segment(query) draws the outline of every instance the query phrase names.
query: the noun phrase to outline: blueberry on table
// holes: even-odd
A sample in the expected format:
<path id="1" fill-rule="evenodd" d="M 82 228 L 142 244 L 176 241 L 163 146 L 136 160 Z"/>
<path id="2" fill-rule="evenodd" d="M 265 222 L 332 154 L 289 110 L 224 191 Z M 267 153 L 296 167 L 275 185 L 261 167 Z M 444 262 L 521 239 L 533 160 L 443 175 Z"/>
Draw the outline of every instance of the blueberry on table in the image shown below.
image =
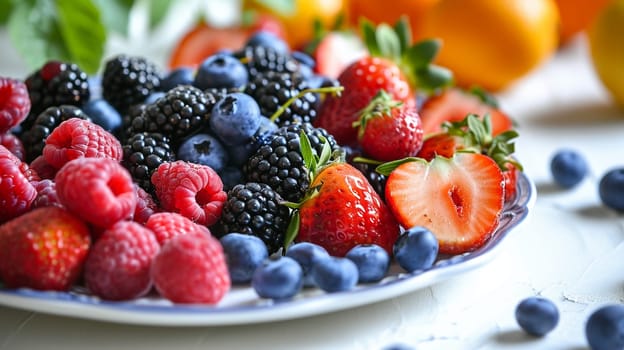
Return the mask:
<path id="1" fill-rule="evenodd" d="M 115 133 L 122 126 L 122 118 L 118 111 L 105 100 L 100 98 L 101 99 L 93 99 L 85 103 L 82 107 L 83 112 L 88 115 L 93 122 L 99 125 L 107 131 Z"/>
<path id="2" fill-rule="evenodd" d="M 517 322 L 524 331 L 531 335 L 540 337 L 545 335 L 554 329 L 558 323 L 559 319 L 559 313 L 558 309 L 554 303 L 546 298 L 536 297 L 529 297 L 520 302 L 517 306 L 515 312 L 515 317 Z"/>
<path id="3" fill-rule="evenodd" d="M 219 172 L 228 164 L 229 158 L 228 152 L 226 150 L 218 139 L 209 134 L 202 133 L 194 135 L 182 142 L 177 153 L 177 159 L 187 161 L 198 164 L 207 165 L 217 172 Z"/>
<path id="4" fill-rule="evenodd" d="M 319 260 L 329 257 L 329 254 L 326 249 L 319 245 L 308 242 L 300 242 L 292 245 L 288 248 L 285 255 L 294 259 L 301 265 L 304 276 L 304 286 L 313 286 L 314 284 L 311 274 L 312 266 Z"/>
<path id="5" fill-rule="evenodd" d="M 214 105 L 209 123 L 211 129 L 224 144 L 230 146 L 242 144 L 248 142 L 260 127 L 261 123 L 261 116 L 260 109 L 256 101 L 250 96 L 244 93 L 239 93 L 235 92 L 227 95 Z"/>
<path id="6" fill-rule="evenodd" d="M 255 269 L 263 263 L 268 257 L 268 251 L 264 242 L 258 237 L 246 234 L 238 233 L 230 233 L 223 236 L 220 240 L 225 254 L 231 281 L 236 284 L 243 283 L 247 283 L 251 281 Z"/>
<path id="7" fill-rule="evenodd" d="M 196 87 L 203 90 L 211 88 L 240 88 L 247 84 L 249 77 L 246 67 L 236 58 L 230 54 L 224 53 L 217 53 L 205 59 L 198 68 L 193 84 Z"/>
<path id="8" fill-rule="evenodd" d="M 346 255 L 346 257 L 354 262 L 358 268 L 359 279 L 358 282 L 363 283 L 368 283 L 377 282 L 384 278 L 389 270 L 390 262 L 390 256 L 383 248 L 378 245 L 372 244 L 361 244 L 352 248 Z"/>
<path id="9" fill-rule="evenodd" d="M 264 261 L 261 265 L 257 267 L 252 277 L 252 287 L 261 298 L 279 300 L 290 299 L 299 293 L 303 286 L 303 272 L 300 265 L 294 259 L 284 256 L 274 256 Z"/>
<path id="10" fill-rule="evenodd" d="M 624 211 L 624 167 L 620 167 L 611 170 L 604 174 L 599 183 L 599 194 L 602 202 L 607 206 L 620 212 Z"/>
<path id="11" fill-rule="evenodd" d="M 602 307 L 594 311 L 587 320 L 585 330 L 586 338 L 592 350 L 609 350 L 624 349 L 624 305 L 618 304 L 610 304 Z"/>
<path id="12" fill-rule="evenodd" d="M 399 236 L 393 247 L 394 258 L 399 265 L 408 272 L 427 269 L 431 267 L 437 258 L 439 247 L 438 241 L 434 234 L 429 230 L 421 226 L 416 226 L 409 229 Z"/>
<path id="13" fill-rule="evenodd" d="M 550 166 L 551 172 L 556 183 L 563 188 L 571 188 L 577 185 L 584 179 L 588 172 L 589 167 L 585 159 L 581 154 L 574 150 L 568 149 L 562 149 L 555 154 L 551 160 Z"/>
<path id="14" fill-rule="evenodd" d="M 354 288 L 358 281 L 358 269 L 355 263 L 350 260 L 351 259 L 332 256 L 320 260 L 313 265 L 311 272 L 315 285 L 324 291 L 330 293 L 350 290 Z"/>

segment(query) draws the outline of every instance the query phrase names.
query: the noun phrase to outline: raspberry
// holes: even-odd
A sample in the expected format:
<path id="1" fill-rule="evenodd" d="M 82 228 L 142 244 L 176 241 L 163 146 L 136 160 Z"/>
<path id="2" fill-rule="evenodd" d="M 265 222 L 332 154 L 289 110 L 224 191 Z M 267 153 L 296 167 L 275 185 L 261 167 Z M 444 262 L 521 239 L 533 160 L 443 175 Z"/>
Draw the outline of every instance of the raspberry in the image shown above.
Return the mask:
<path id="1" fill-rule="evenodd" d="M 196 233 L 210 235 L 211 233 L 207 227 L 194 223 L 189 219 L 179 214 L 170 212 L 160 212 L 152 215 L 147 221 L 145 225 L 148 228 L 153 232 L 157 240 L 161 246 L 168 240 L 173 237 L 179 235 Z"/>
<path id="2" fill-rule="evenodd" d="M 145 224 L 150 217 L 158 210 L 158 207 L 151 195 L 144 190 L 140 187 L 136 185 L 137 195 L 137 202 L 133 217 L 133 220 L 138 223 Z"/>
<path id="3" fill-rule="evenodd" d="M 151 273 L 156 290 L 164 297 L 175 303 L 200 303 L 217 304 L 230 289 L 231 283 L 222 246 L 218 240 L 212 236 L 206 235 L 187 234 L 173 237 L 165 243 L 153 261 Z"/>
<path id="4" fill-rule="evenodd" d="M 0 134 L 6 133 L 14 127 L 20 124 L 26 117 L 30 111 L 31 105 L 27 88 L 23 82 L 12 79 L 0 77 Z"/>
<path id="5" fill-rule="evenodd" d="M 55 176 L 58 169 L 49 164 L 45 159 L 43 155 L 41 155 L 36 158 L 30 163 L 30 168 L 38 174 L 41 179 L 54 179 Z"/>
<path id="6" fill-rule="evenodd" d="M 32 209 L 42 207 L 50 206 L 54 206 L 63 207 L 58 198 L 56 191 L 56 184 L 53 180 L 45 179 L 43 180 L 30 182 L 35 188 L 37 192 L 36 198 L 33 202 L 31 207 Z"/>
<path id="7" fill-rule="evenodd" d="M 108 158 L 120 161 L 123 157 L 123 151 L 120 142 L 111 134 L 98 125 L 86 120 L 76 118 L 72 118 L 58 125 L 46 140 L 46 144 L 43 150 L 43 154 L 47 162 L 53 166 L 60 169 L 64 164 L 71 160 L 82 157 L 93 158 Z"/>
<path id="8" fill-rule="evenodd" d="M 120 221 L 103 232 L 91 249 L 85 264 L 85 279 L 88 289 L 96 295 L 104 299 L 113 300 L 125 300 L 137 298 L 144 295 L 150 290 L 152 283 L 150 272 L 151 263 L 158 252 L 160 247 L 151 231 L 138 223 L 130 221 Z"/>
<path id="9" fill-rule="evenodd" d="M 129 173 L 120 163 L 114 160 L 105 158 L 79 158 L 69 162 L 59 170 L 55 177 L 57 193 L 59 200 L 67 209 L 86 221 L 98 227 L 107 228 L 119 221 L 130 217 L 134 212 L 137 200 L 136 190 Z"/>
<path id="10" fill-rule="evenodd" d="M 5 147 L 18 158 L 22 161 L 26 160 L 25 159 L 25 150 L 22 142 L 16 135 L 6 132 L 8 133 L 0 134 L 0 145 Z"/>
<path id="11" fill-rule="evenodd" d="M 30 183 L 31 179 L 38 179 L 34 173 L 29 169 L 28 165 L 20 160 L 7 149 L 0 145 L 0 223 L 18 216 L 30 210 L 32 203 L 36 199 L 37 192 L 34 186 Z"/>
<path id="12" fill-rule="evenodd" d="M 219 220 L 224 203 L 228 197 L 223 188 L 223 184 L 217 173 L 211 167 L 182 161 L 163 163 L 152 175 L 152 183 L 154 184 L 157 196 L 164 210 L 177 212 L 197 223 L 208 226 L 212 225 Z"/>

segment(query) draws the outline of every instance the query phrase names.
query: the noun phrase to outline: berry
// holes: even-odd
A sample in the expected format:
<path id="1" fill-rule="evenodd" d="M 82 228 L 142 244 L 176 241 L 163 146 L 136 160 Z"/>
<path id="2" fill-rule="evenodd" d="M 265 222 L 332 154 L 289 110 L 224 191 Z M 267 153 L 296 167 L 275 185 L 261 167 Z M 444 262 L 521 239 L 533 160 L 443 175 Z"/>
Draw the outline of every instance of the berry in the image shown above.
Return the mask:
<path id="1" fill-rule="evenodd" d="M 624 348 L 624 306 L 620 304 L 610 304 L 601 307 L 593 311 L 587 321 L 585 327 L 585 334 L 591 350 L 615 350 Z"/>
<path id="2" fill-rule="evenodd" d="M 159 88 L 161 79 L 161 72 L 153 63 L 142 57 L 131 57 L 124 55 L 119 55 L 108 60 L 105 64 L 102 76 L 102 94 L 105 99 L 123 115 L 131 106 L 144 102 L 151 93 Z"/>
<path id="3" fill-rule="evenodd" d="M 32 209 L 42 207 L 50 206 L 54 206 L 63 207 L 58 198 L 56 190 L 56 183 L 48 178 L 43 180 L 30 182 L 35 188 L 37 192 L 36 197 L 31 206 Z"/>
<path id="4" fill-rule="evenodd" d="M 22 161 L 25 161 L 25 150 L 22 141 L 13 133 L 8 132 L 0 135 L 0 145 L 4 146 L 8 150 L 19 159 Z"/>
<path id="5" fill-rule="evenodd" d="M 401 234 L 395 243 L 393 249 L 394 257 L 397 263 L 405 270 L 410 273 L 419 270 L 425 270 L 431 267 L 437 258 L 439 247 L 438 241 L 433 233 L 424 227 L 418 226 L 410 228 Z"/>
<path id="6" fill-rule="evenodd" d="M 551 301 L 547 299 L 539 297 L 530 297 L 521 301 L 517 306 L 515 312 L 515 316 L 516 320 L 522 329 L 529 334 L 535 336 L 540 337 L 545 335 L 554 329 L 558 323 L 559 319 L 559 312 L 557 306 Z"/>
<path id="7" fill-rule="evenodd" d="M 122 164 L 130 173 L 134 181 L 143 189 L 149 193 L 154 193 L 154 188 L 151 181 L 151 177 L 161 164 L 168 162 L 174 161 L 174 155 L 168 138 L 159 133 L 153 132 L 143 132 L 132 135 L 128 138 L 122 146 L 123 152 L 123 159 Z"/>
<path id="8" fill-rule="evenodd" d="M 4 147 L 0 145 L 0 223 L 16 217 L 30 210 L 31 206 L 37 195 L 37 191 L 30 181 L 28 165 L 20 160 Z"/>
<path id="9" fill-rule="evenodd" d="M 113 107 L 104 99 L 93 99 L 83 105 L 82 109 L 87 116 L 95 123 L 99 125 L 105 130 L 114 134 L 117 134 L 122 125 L 122 118 L 118 111 Z"/>
<path id="10" fill-rule="evenodd" d="M 253 274 L 251 284 L 256 293 L 262 298 L 280 300 L 291 299 L 300 292 L 303 286 L 303 272 L 301 267 L 294 259 L 283 256 L 279 256 L 275 258 L 266 259 L 261 265 L 257 267 Z"/>
<path id="11" fill-rule="evenodd" d="M 268 257 L 268 251 L 264 242 L 258 237 L 246 234 L 236 233 L 228 233 L 220 239 L 225 254 L 231 281 L 235 284 L 249 283 L 256 268 L 262 264 Z"/>
<path id="12" fill-rule="evenodd" d="M 222 180 L 225 192 L 229 191 L 235 186 L 240 183 L 244 182 L 244 177 L 241 169 L 237 167 L 229 165 L 225 167 L 218 173 Z"/>
<path id="13" fill-rule="evenodd" d="M 4 134 L 22 122 L 27 116 L 31 108 L 31 104 L 26 85 L 20 81 L 12 79 L 0 77 L 0 134 Z"/>
<path id="14" fill-rule="evenodd" d="M 77 118 L 73 118 L 63 122 L 56 128 L 52 132 L 45 142 L 46 144 L 43 150 L 43 155 L 47 163 L 59 169 L 65 164 L 73 159 L 82 158 L 105 158 L 117 161 L 121 161 L 123 157 L 123 152 L 122 147 L 118 140 L 111 134 L 98 125 L 86 120 Z"/>
<path id="15" fill-rule="evenodd" d="M 199 67 L 194 78 L 193 85 L 201 90 L 205 90 L 211 88 L 240 88 L 247 84 L 248 80 L 248 73 L 246 67 L 236 58 L 230 54 L 216 53 L 203 61 Z"/>
<path id="16" fill-rule="evenodd" d="M 91 249 L 85 263 L 85 270 L 84 275 L 87 288 L 94 294 L 104 299 L 111 300 L 129 300 L 144 296 L 152 286 L 150 271 L 151 264 L 160 247 L 151 231 L 138 223 L 131 221 L 120 221 L 104 231 Z"/>
<path id="17" fill-rule="evenodd" d="M 209 235 L 202 235 L 191 234 L 187 235 L 179 235 L 171 238 L 164 244 L 152 263 L 151 274 L 156 290 L 164 297 L 175 303 L 198 303 L 217 304 L 225 295 L 230 290 L 231 284 L 222 247 L 217 239 Z"/>
<path id="18" fill-rule="evenodd" d="M 137 196 L 137 203 L 134 212 L 133 217 L 133 221 L 137 222 L 141 224 L 145 224 L 151 216 L 155 214 L 158 210 L 158 207 L 154 200 L 152 196 L 140 187 L 136 186 Z"/>
<path id="19" fill-rule="evenodd" d="M 219 224 L 222 233 L 242 233 L 256 236 L 263 240 L 271 254 L 283 246 L 290 215 L 289 209 L 281 204 L 282 198 L 266 184 L 249 182 L 235 185 L 227 194 L 227 200 L 224 205 Z"/>
<path id="20" fill-rule="evenodd" d="M 136 207 L 137 197 L 136 191 L 130 175 L 126 169 L 117 161 L 105 158 L 78 158 L 67 163 L 58 171 L 55 178 L 57 194 L 60 201 L 69 211 L 84 220 L 98 227 L 107 228 L 117 222 L 131 217 Z"/>
<path id="21" fill-rule="evenodd" d="M 53 206 L 32 210 L 0 226 L 0 278 L 5 286 L 9 288 L 25 287 L 42 290 L 67 290 L 78 280 L 90 246 L 90 234 L 88 226 L 72 214 L 63 209 Z"/>
<path id="22" fill-rule="evenodd" d="M 579 184 L 586 176 L 588 172 L 588 165 L 584 157 L 576 151 L 571 149 L 563 149 L 556 152 L 556 153 L 552 158 L 550 164 L 550 169 L 555 182 L 560 186 L 564 188 L 571 188 Z"/>
<path id="23" fill-rule="evenodd" d="M 367 55 L 368 53 L 362 41 L 358 35 L 344 31 L 331 31 L 323 36 L 318 43 L 313 53 L 314 59 L 316 63 L 315 71 L 319 74 L 336 79 L 346 68 L 350 64 Z"/>
<path id="24" fill-rule="evenodd" d="M 155 188 L 156 194 L 163 210 L 176 212 L 202 225 L 211 226 L 219 220 L 224 203 L 228 195 L 223 190 L 223 184 L 217 173 L 211 168 L 207 166 L 181 161 L 164 163 L 152 174 L 152 182 Z"/>
<path id="25" fill-rule="evenodd" d="M 285 255 L 297 261 L 302 266 L 304 281 L 304 286 L 313 286 L 314 282 L 311 273 L 312 266 L 321 259 L 329 257 L 329 254 L 326 249 L 319 245 L 307 242 L 299 242 L 291 245 L 287 250 Z"/>
<path id="26" fill-rule="evenodd" d="M 258 30 L 250 35 L 246 42 L 244 46 L 247 47 L 254 47 L 259 46 L 268 47 L 280 54 L 288 54 L 290 51 L 288 44 L 281 38 L 274 33 L 264 30 Z"/>
<path id="27" fill-rule="evenodd" d="M 180 67 L 170 71 L 161 81 L 160 89 L 165 92 L 170 90 L 178 86 L 185 85 L 192 85 L 195 78 L 195 70 L 189 67 Z"/>
<path id="28" fill-rule="evenodd" d="M 373 164 L 364 162 L 356 161 L 355 158 L 363 156 L 361 149 L 346 146 L 342 148 L 345 150 L 345 157 L 346 161 L 361 172 L 367 179 L 370 184 L 374 189 L 377 194 L 383 199 L 385 198 L 385 189 L 387 178 L 388 177 L 376 171 L 377 164 Z"/>
<path id="29" fill-rule="evenodd" d="M 177 151 L 177 159 L 180 160 L 208 166 L 218 173 L 229 163 L 229 155 L 225 148 L 219 140 L 210 134 L 201 133 L 194 135 L 182 142 Z"/>
<path id="30" fill-rule="evenodd" d="M 161 246 L 165 244 L 165 242 L 173 237 L 186 234 L 196 234 L 211 235 L 210 231 L 206 226 L 200 225 L 177 213 L 169 212 L 160 212 L 154 214 L 149 217 L 145 224 L 146 227 L 152 231 L 158 242 Z"/>
<path id="31" fill-rule="evenodd" d="M 36 158 L 30 163 L 30 168 L 42 179 L 54 179 L 58 169 L 46 162 L 44 157 L 45 156 L 41 155 Z"/>
<path id="32" fill-rule="evenodd" d="M 230 147 L 228 147 L 229 157 L 229 165 L 231 166 L 242 167 L 257 150 L 262 145 L 267 142 L 274 134 L 278 130 L 278 126 L 268 118 L 261 116 L 260 126 L 258 129 L 248 142 Z"/>
<path id="33" fill-rule="evenodd" d="M 381 247 L 374 244 L 364 244 L 362 245 L 357 245 L 347 252 L 345 257 L 353 261 L 356 265 L 358 269 L 358 283 L 367 283 L 378 282 L 384 278 L 388 272 L 390 265 L 390 255 Z"/>
<path id="34" fill-rule="evenodd" d="M 602 203 L 608 207 L 621 212 L 624 212 L 624 168 L 619 167 L 607 171 L 601 178 L 599 184 L 599 195 Z"/>
<path id="35" fill-rule="evenodd" d="M 261 116 L 259 106 L 253 98 L 244 93 L 232 93 L 216 103 L 212 110 L 212 115 L 209 122 L 211 129 L 224 144 L 229 146 L 241 144 L 248 142 L 260 127 L 261 121 Z"/>
<path id="36" fill-rule="evenodd" d="M 238 57 L 245 62 L 250 77 L 254 77 L 260 73 L 270 71 L 279 72 L 294 73 L 299 70 L 299 62 L 293 58 L 287 53 L 277 51 L 273 48 L 264 46 L 247 46 L 235 54 Z"/>
<path id="37" fill-rule="evenodd" d="M 319 260 L 312 266 L 311 273 L 316 286 L 318 286 L 323 291 L 331 293 L 350 290 L 354 288 L 358 281 L 358 267 L 353 261 L 347 258 L 331 256 L 328 258 Z"/>

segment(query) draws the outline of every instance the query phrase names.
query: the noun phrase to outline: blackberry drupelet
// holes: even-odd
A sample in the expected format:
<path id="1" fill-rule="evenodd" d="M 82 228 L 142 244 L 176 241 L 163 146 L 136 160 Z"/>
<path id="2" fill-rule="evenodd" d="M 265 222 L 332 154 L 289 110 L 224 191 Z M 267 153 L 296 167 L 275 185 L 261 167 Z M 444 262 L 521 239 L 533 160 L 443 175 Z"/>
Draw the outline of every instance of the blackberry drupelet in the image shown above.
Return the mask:
<path id="1" fill-rule="evenodd" d="M 282 198 L 266 184 L 249 182 L 242 184 L 238 184 L 228 191 L 228 196 L 223 208 L 221 218 L 219 222 L 219 229 L 223 235 L 235 232 L 257 236 L 265 242 L 270 254 L 278 251 L 283 245 L 286 231 L 290 218 L 290 208 L 280 204 Z"/>
<path id="2" fill-rule="evenodd" d="M 20 136 L 26 151 L 26 161 L 29 163 L 41 154 L 45 145 L 45 141 L 55 128 L 59 126 L 62 122 L 72 118 L 78 118 L 86 120 L 91 120 L 80 108 L 70 105 L 62 105 L 49 107 L 37 116 L 30 128 L 24 131 Z"/>
<path id="3" fill-rule="evenodd" d="M 267 184 L 285 199 L 292 202 L 299 202 L 303 197 L 309 187 L 310 181 L 308 174 L 300 149 L 300 132 L 303 130 L 307 136 L 313 149 L 320 155 L 324 142 L 328 142 L 333 153 L 340 149 L 334 138 L 325 129 L 313 127 L 310 123 L 302 123 L 280 127 L 270 139 L 262 145 L 258 149 L 243 166 L 244 174 L 248 182 L 258 182 Z"/>
<path id="4" fill-rule="evenodd" d="M 102 93 L 104 98 L 123 115 L 131 106 L 143 102 L 151 93 L 159 88 L 162 77 L 161 72 L 153 63 L 142 57 L 132 57 L 124 55 L 119 55 L 107 61 L 104 70 L 102 80 Z"/>
<path id="5" fill-rule="evenodd" d="M 293 73 L 298 72 L 300 63 L 287 53 L 281 53 L 270 47 L 262 46 L 246 46 L 234 55 L 241 60 L 246 66 L 250 77 L 255 77 L 257 74 L 269 71 L 289 73 Z"/>
<path id="6" fill-rule="evenodd" d="M 91 97 L 87 74 L 84 72 L 75 64 L 56 61 L 49 61 L 38 70 L 29 75 L 25 80 L 28 90 L 31 102 L 31 107 L 29 115 L 22 123 L 23 130 L 27 130 L 31 127 L 38 115 L 47 108 L 52 106 L 67 105 L 82 106 Z"/>
<path id="7" fill-rule="evenodd" d="M 284 104 L 304 90 L 309 87 L 299 74 L 281 73 L 270 71 L 254 76 L 246 87 L 245 92 L 253 97 L 259 104 L 263 116 L 270 117 Z M 280 126 L 304 122 L 312 123 L 316 117 L 318 112 L 319 100 L 318 95 L 314 93 L 308 93 L 303 96 L 296 99 L 273 121 Z"/>
<path id="8" fill-rule="evenodd" d="M 149 133 L 139 133 L 132 136 L 122 145 L 123 151 L 123 157 L 122 164 L 130 173 L 134 181 L 143 189 L 148 193 L 153 194 L 154 190 L 151 180 L 151 175 L 162 163 L 167 162 L 174 161 L 174 154 L 171 149 L 168 138 L 159 133 Z"/>

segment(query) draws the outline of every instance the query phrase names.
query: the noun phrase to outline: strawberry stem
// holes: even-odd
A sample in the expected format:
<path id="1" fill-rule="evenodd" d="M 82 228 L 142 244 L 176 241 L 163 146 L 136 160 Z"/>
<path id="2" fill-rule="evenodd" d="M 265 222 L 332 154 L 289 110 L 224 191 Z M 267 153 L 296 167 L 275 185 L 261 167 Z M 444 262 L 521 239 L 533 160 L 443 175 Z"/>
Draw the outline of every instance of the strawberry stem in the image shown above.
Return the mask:
<path id="1" fill-rule="evenodd" d="M 351 124 L 353 128 L 358 128 L 358 139 L 361 139 L 364 135 L 366 128 L 368 122 L 374 118 L 391 117 L 393 109 L 398 108 L 403 105 L 402 101 L 393 100 L 391 96 L 384 90 L 380 90 L 367 106 L 359 112 L 359 118 Z"/>

